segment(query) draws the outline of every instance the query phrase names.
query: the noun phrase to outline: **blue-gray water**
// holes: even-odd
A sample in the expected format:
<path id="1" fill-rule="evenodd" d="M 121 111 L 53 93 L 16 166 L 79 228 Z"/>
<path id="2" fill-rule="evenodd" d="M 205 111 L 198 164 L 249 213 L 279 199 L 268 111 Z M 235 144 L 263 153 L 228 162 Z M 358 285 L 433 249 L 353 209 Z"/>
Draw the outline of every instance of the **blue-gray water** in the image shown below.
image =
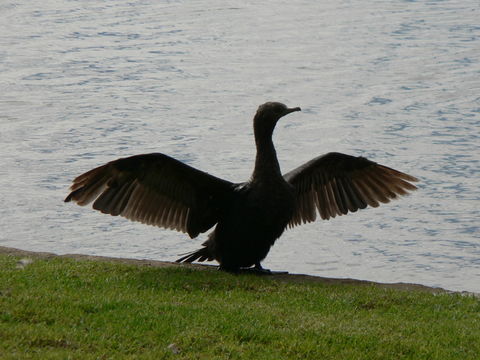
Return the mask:
<path id="1" fill-rule="evenodd" d="M 284 172 L 320 154 L 333 150 L 367 157 L 421 178 L 419 191 L 399 201 L 325 222 L 320 221 L 287 231 L 275 245 L 264 264 L 268 267 L 324 276 L 357 278 L 386 282 L 412 282 L 458 290 L 480 291 L 479 177 L 480 173 L 480 6 L 477 0 L 447 1 L 231 1 L 209 0 L 187 1 L 1 1 L 0 5 L 0 245 L 31 250 L 167 260 L 175 260 L 177 254 L 196 249 L 206 236 L 192 240 L 183 234 L 135 223 L 62 202 L 73 176 L 120 156 L 161 151 L 216 175 L 236 182 L 249 178 L 255 153 L 250 120 L 259 104 L 274 99 L 305 110 L 284 118 L 275 133 L 275 143 Z"/>

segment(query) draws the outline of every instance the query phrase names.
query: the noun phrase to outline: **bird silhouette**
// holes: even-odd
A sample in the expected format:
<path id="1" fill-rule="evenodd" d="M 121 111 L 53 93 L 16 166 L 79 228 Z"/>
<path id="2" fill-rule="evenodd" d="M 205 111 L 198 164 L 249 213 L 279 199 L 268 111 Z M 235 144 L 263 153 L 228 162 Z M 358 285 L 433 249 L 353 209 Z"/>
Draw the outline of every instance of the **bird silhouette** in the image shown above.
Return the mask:
<path id="1" fill-rule="evenodd" d="M 417 188 L 411 183 L 419 180 L 415 177 L 379 164 L 362 157 L 356 157 L 336 152 L 331 152 L 315 158 L 295 169 L 282 175 L 272 139 L 274 129 L 279 119 L 288 114 L 302 110 L 298 107 L 290 108 L 279 102 L 267 102 L 259 107 L 253 119 L 254 135 L 257 149 L 254 169 L 251 178 L 246 182 L 234 183 L 206 173 L 161 153 L 144 154 L 118 159 L 93 169 L 75 178 L 65 202 L 73 201 L 82 206 L 93 201 L 93 209 L 115 216 L 119 215 L 131 220 L 183 232 L 194 238 L 215 226 L 200 249 L 183 255 L 177 262 L 210 261 L 216 260 L 222 269 L 228 271 L 250 268 L 256 271 L 270 273 L 260 265 L 273 244 L 287 228 L 314 221 L 318 215 L 326 220 L 371 206 L 376 207 Z"/>

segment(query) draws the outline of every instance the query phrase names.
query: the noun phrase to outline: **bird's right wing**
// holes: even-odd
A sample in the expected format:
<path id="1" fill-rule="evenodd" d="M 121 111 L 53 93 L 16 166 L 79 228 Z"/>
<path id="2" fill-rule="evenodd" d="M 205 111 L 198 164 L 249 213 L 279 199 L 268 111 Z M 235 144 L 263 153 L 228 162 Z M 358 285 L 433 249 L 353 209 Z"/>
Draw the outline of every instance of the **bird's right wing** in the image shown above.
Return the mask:
<path id="1" fill-rule="evenodd" d="M 232 183 L 196 169 L 166 155 L 158 153 L 152 153 L 123 158 L 108 163 L 91 170 L 75 178 L 71 187 L 71 193 L 66 197 L 65 202 L 73 201 L 82 206 L 94 201 L 93 208 L 107 214 L 123 216 L 131 220 L 166 228 L 175 229 L 189 234 L 192 238 L 212 227 L 218 220 L 219 213 L 233 191 Z"/>
<path id="2" fill-rule="evenodd" d="M 284 179 L 293 186 L 296 200 L 294 215 L 289 223 L 290 227 L 313 221 L 315 221 L 317 209 L 322 219 L 327 219 L 370 206 L 375 207 L 379 206 L 379 202 L 386 203 L 400 195 L 404 195 L 417 188 L 409 182 L 419 181 L 415 177 L 379 164 L 362 157 L 356 157 L 340 153 L 332 152 L 316 158 L 295 169 L 284 175 Z"/>

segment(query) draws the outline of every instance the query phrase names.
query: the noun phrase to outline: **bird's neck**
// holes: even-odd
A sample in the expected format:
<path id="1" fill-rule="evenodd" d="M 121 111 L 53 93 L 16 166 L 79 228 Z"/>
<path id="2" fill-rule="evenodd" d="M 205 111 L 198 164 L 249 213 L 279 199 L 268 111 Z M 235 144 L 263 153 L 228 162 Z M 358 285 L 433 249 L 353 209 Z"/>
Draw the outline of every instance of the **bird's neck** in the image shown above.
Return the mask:
<path id="1" fill-rule="evenodd" d="M 272 180 L 278 177 L 281 177 L 281 172 L 271 134 L 267 134 L 269 136 L 255 137 L 257 151 L 254 170 L 252 176 L 252 181 L 271 179 Z"/>

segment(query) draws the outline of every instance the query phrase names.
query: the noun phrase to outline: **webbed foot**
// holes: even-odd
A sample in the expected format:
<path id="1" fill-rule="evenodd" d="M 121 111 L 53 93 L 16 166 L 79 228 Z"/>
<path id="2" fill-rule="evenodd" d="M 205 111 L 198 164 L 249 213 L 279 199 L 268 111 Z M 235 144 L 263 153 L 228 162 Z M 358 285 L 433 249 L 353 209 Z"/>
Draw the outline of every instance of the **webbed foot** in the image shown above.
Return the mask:
<path id="1" fill-rule="evenodd" d="M 288 272 L 286 271 L 271 271 L 273 270 L 263 268 L 260 263 L 256 263 L 254 267 L 248 269 L 252 272 L 259 275 L 277 275 L 288 274 Z"/>
<path id="2" fill-rule="evenodd" d="M 288 272 L 286 271 L 274 271 L 267 269 L 263 268 L 260 263 L 256 263 L 255 266 L 246 268 L 233 268 L 227 267 L 220 265 L 217 270 L 223 271 L 234 274 L 244 273 L 260 275 L 281 275 L 288 274 Z"/>

